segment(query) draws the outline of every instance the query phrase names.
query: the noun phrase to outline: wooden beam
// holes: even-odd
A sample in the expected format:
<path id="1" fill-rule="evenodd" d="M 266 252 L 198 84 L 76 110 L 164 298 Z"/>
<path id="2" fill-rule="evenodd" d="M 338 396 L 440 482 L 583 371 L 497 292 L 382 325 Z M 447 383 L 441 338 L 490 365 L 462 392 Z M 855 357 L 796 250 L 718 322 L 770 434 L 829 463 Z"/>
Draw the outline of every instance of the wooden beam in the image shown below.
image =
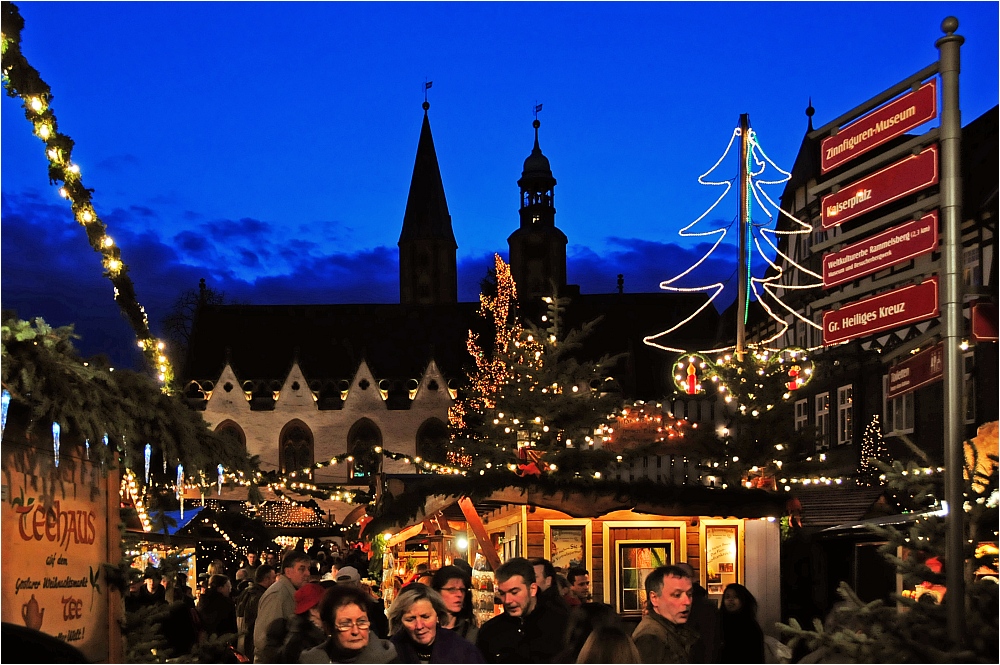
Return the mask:
<path id="1" fill-rule="evenodd" d="M 497 570 L 501 564 L 500 559 L 486 531 L 483 523 L 471 500 L 467 497 L 463 497 L 457 502 L 474 534 L 487 561 L 493 571 Z"/>

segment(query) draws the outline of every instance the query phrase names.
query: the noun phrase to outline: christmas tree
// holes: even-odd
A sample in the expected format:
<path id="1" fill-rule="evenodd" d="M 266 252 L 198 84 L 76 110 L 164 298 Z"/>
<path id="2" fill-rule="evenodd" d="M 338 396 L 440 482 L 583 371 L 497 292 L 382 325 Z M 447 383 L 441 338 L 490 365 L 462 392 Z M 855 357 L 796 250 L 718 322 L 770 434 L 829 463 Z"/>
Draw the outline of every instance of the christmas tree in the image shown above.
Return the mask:
<path id="1" fill-rule="evenodd" d="M 894 492 L 902 508 L 915 518 L 906 526 L 870 527 L 887 542 L 879 549 L 894 564 L 905 588 L 890 605 L 878 600 L 865 604 L 845 582 L 839 588 L 843 601 L 833 609 L 825 624 L 816 619 L 813 630 L 805 630 L 794 620 L 782 630 L 791 637 L 791 647 L 803 643 L 815 651 L 813 662 L 903 663 L 908 662 L 996 662 L 998 645 L 998 590 L 997 577 L 998 491 L 996 423 L 991 424 L 993 431 L 966 443 L 965 505 L 963 513 L 965 560 L 957 563 L 963 568 L 966 594 L 964 598 L 952 595 L 945 587 L 945 545 L 946 511 L 937 497 L 943 495 L 943 476 L 934 469 L 925 469 L 912 462 L 906 465 L 898 461 L 890 465 L 871 458 L 870 463 L 880 468 L 887 488 Z M 964 642 L 957 643 L 950 639 L 947 628 L 947 609 L 950 602 L 964 602 Z"/>
<path id="2" fill-rule="evenodd" d="M 566 331 L 562 322 L 566 300 L 555 295 L 545 298 L 547 309 L 539 324 L 522 324 L 518 316 L 516 286 L 503 259 L 496 255 L 496 294 L 482 294 L 480 314 L 492 326 L 493 338 L 484 343 L 476 333 L 470 333 L 468 348 L 476 367 L 469 373 L 469 390 L 457 400 L 451 411 L 453 446 L 470 456 L 473 468 L 493 469 L 506 467 L 530 474 L 560 471 L 560 459 L 574 459 L 573 470 L 580 470 L 580 457 L 574 451 L 599 449 L 603 430 L 609 420 L 622 406 L 621 396 L 607 373 L 616 359 L 607 356 L 595 362 L 579 358 L 581 343 L 599 321 L 591 321 L 580 328 Z M 602 457 L 594 463 L 604 465 L 608 461 Z"/>

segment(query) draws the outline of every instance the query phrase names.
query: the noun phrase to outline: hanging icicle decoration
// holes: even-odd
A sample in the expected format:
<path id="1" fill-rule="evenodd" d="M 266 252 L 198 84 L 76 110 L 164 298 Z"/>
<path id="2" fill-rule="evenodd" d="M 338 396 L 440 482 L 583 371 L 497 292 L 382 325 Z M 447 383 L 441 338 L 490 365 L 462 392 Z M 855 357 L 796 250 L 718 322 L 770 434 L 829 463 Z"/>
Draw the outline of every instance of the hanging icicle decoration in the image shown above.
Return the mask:
<path id="1" fill-rule="evenodd" d="M 60 438 L 61 428 L 58 422 L 53 422 L 52 427 L 54 458 L 54 464 L 58 469 L 60 458 Z"/>
<path id="2" fill-rule="evenodd" d="M 222 464 L 218 464 L 217 469 L 218 475 L 217 479 L 218 491 L 218 495 L 221 496 L 221 490 L 223 485 L 224 479 L 224 469 Z"/>
<path id="3" fill-rule="evenodd" d="M 109 438 L 107 433 L 105 433 L 102 438 L 104 446 L 107 447 L 109 444 Z"/>
<path id="4" fill-rule="evenodd" d="M 85 451 L 86 459 L 89 460 L 90 450 L 90 445 L 89 438 L 85 440 Z"/>
<path id="5" fill-rule="evenodd" d="M 148 485 L 150 481 L 150 466 L 152 447 L 151 449 L 151 444 L 147 443 L 144 449 L 144 461 L 145 479 L 145 483 Z"/>
<path id="6" fill-rule="evenodd" d="M 166 474 L 167 472 L 167 459 L 165 451 L 164 450 L 163 459 L 163 473 Z"/>
<path id="7" fill-rule="evenodd" d="M 182 464 L 178 464 L 177 471 L 176 490 L 180 505 L 180 517 L 183 521 L 184 511 L 183 491 L 184 479 L 184 469 Z"/>
<path id="8" fill-rule="evenodd" d="M 9 406 L 11 398 L 11 394 L 5 389 L 3 389 L 0 404 L 2 404 L 2 416 L 0 416 L 0 438 L 1 440 L 5 429 Z"/>

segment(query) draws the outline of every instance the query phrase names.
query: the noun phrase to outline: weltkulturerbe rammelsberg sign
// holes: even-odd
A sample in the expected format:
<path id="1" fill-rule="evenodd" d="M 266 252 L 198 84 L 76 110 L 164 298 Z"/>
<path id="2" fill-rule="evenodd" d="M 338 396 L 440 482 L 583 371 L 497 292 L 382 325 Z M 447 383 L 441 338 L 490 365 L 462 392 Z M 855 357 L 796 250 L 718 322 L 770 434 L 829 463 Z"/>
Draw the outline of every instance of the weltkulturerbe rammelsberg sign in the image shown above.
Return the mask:
<path id="1" fill-rule="evenodd" d="M 109 480 L 89 463 L 78 459 L 64 460 L 60 468 L 52 470 L 51 449 L 48 460 L 41 460 L 44 450 L 28 449 L 5 450 L 2 519 L 2 574 L 0 578 L 3 621 L 24 626 L 51 635 L 76 647 L 91 661 L 107 661 L 109 657 L 109 590 L 101 567 L 108 559 L 109 537 Z M 51 472 L 58 480 L 43 475 Z M 114 525 L 121 520 L 114 514 Z"/>
<path id="2" fill-rule="evenodd" d="M 824 287 L 828 288 L 852 281 L 905 261 L 927 254 L 938 248 L 938 215 L 936 209 L 917 220 L 910 221 L 823 256 L 822 274 Z"/>
<path id="3" fill-rule="evenodd" d="M 823 315 L 823 345 L 830 345 L 933 318 L 939 316 L 938 295 L 938 277 L 933 276 L 918 284 L 913 284 L 845 305 L 838 310 L 826 311 Z"/>

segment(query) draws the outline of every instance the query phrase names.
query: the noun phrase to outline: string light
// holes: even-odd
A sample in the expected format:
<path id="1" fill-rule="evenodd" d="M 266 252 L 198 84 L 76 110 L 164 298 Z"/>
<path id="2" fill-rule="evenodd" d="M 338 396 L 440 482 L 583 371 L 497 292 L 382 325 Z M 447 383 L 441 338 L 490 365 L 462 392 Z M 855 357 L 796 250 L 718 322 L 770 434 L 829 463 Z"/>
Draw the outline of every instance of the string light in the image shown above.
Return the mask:
<path id="1" fill-rule="evenodd" d="M 44 152 L 49 163 L 48 174 L 51 182 L 63 182 L 58 191 L 60 196 L 70 201 L 75 218 L 84 225 L 92 248 L 102 255 L 102 264 L 115 289 L 115 299 L 136 335 L 146 358 L 158 379 L 165 386 L 173 380 L 173 369 L 165 357 L 161 358 L 163 343 L 152 336 L 143 307 L 136 301 L 134 286 L 120 257 L 120 250 L 112 243 L 104 244 L 106 226 L 98 217 L 91 204 L 91 190 L 85 187 L 80 177 L 80 167 L 71 161 L 73 142 L 69 136 L 59 132 L 56 117 L 48 102 L 52 95 L 49 87 L 22 53 L 20 46 L 21 35 L 18 20 L 10 20 L 4 24 L 3 84 L 8 94 L 21 99 L 27 120 L 32 123 L 33 131 L 45 144 Z M 17 7 L 12 6 L 19 19 Z"/>

